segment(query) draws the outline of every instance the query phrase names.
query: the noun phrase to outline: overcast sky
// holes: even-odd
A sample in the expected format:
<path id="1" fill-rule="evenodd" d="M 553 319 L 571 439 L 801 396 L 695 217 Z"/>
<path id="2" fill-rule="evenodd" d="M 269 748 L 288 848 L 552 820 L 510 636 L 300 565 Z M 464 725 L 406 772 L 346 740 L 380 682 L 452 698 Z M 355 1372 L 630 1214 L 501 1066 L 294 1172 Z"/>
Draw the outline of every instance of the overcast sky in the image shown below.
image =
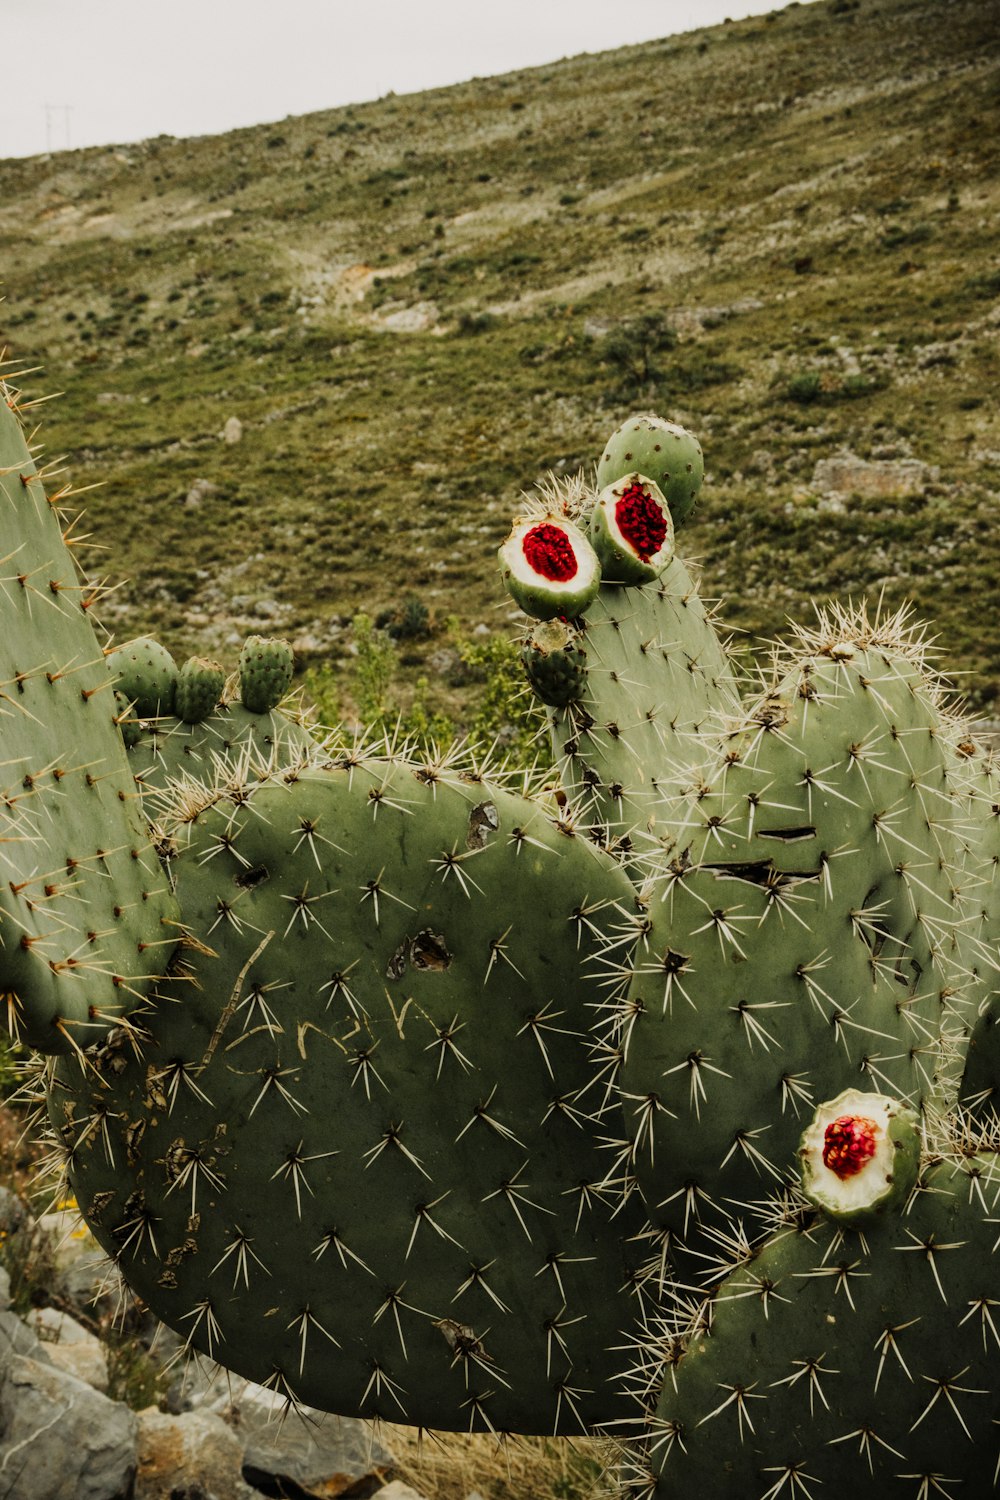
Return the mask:
<path id="1" fill-rule="evenodd" d="M 780 8 L 783 0 L 489 0 L 186 0 L 0 0 L 4 77 L 0 95 L 0 157 L 29 155 L 51 149 L 134 141 L 165 132 L 177 136 L 213 133 L 379 97 L 391 90 L 400 94 L 660 37 Z"/>

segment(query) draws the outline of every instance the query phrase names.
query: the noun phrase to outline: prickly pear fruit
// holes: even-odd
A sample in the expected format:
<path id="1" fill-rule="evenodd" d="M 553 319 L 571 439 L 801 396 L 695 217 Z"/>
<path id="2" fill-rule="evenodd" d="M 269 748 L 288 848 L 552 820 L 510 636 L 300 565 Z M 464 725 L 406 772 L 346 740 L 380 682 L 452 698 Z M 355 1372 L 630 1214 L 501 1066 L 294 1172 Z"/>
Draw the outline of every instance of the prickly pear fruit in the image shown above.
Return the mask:
<path id="1" fill-rule="evenodd" d="M 151 718 L 172 712 L 175 687 L 178 675 L 176 665 L 167 649 L 150 637 L 142 637 L 108 652 L 107 661 L 118 691 L 132 703 L 138 718 Z"/>
<path id="2" fill-rule="evenodd" d="M 598 485 L 603 488 L 637 470 L 657 484 L 670 509 L 675 527 L 682 524 L 694 507 L 704 474 L 704 461 L 700 443 L 690 432 L 651 413 L 638 413 L 628 418 L 610 437 L 598 465 Z"/>
<path id="3" fill-rule="evenodd" d="M 589 519 L 589 537 L 600 560 L 603 580 L 610 583 L 641 584 L 653 581 L 664 571 L 673 554 L 674 529 L 669 509 L 656 483 L 636 471 L 609 485 L 602 491 Z"/>
<path id="4" fill-rule="evenodd" d="M 222 694 L 225 682 L 225 671 L 219 664 L 200 657 L 191 657 L 180 669 L 176 685 L 174 707 L 177 717 L 187 724 L 197 724 L 208 718 L 215 708 Z"/>
<path id="5" fill-rule="evenodd" d="M 538 624 L 521 650 L 521 659 L 531 685 L 539 699 L 547 705 L 555 707 L 564 706 L 582 697 L 587 681 L 587 654 L 564 622 L 553 620 Z"/>
<path id="6" fill-rule="evenodd" d="M 253 635 L 248 637 L 241 650 L 239 661 L 241 699 L 245 708 L 254 713 L 268 713 L 277 706 L 288 691 L 293 676 L 293 656 L 291 648 L 286 641 Z"/>
<path id="7" fill-rule="evenodd" d="M 918 1115 L 895 1099 L 850 1088 L 818 1108 L 802 1137 L 799 1152 L 802 1190 L 807 1199 L 836 1221 L 857 1225 L 881 1213 L 902 1208 L 916 1183 L 920 1160 L 920 1125 Z"/>
<path id="8" fill-rule="evenodd" d="M 509 536 L 499 550 L 499 561 L 505 585 L 519 607 L 532 617 L 544 620 L 560 615 L 570 619 L 582 614 L 597 595 L 601 580 L 600 565 L 592 546 L 580 529 L 571 522 L 555 515 L 516 521 Z"/>

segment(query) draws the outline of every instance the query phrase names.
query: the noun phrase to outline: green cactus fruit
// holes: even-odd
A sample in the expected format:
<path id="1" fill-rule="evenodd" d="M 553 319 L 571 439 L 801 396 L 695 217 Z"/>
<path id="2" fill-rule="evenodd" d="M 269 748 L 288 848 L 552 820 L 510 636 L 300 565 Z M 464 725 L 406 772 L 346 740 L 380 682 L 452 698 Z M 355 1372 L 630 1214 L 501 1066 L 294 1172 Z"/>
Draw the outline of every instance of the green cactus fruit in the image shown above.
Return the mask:
<path id="1" fill-rule="evenodd" d="M 887 1096 L 849 1089 L 819 1107 L 801 1139 L 799 1154 L 802 1192 L 809 1201 L 837 1221 L 855 1225 L 903 1207 L 917 1181 L 920 1162 L 920 1121 L 913 1111 Z"/>
<path id="2" fill-rule="evenodd" d="M 603 488 L 590 516 L 589 537 L 600 560 L 603 581 L 607 583 L 641 584 L 653 581 L 664 571 L 673 554 L 674 531 L 670 511 L 656 484 L 637 472 L 633 472 Z"/>
<path id="3" fill-rule="evenodd" d="M 623 1334 L 649 1304 L 641 1204 L 593 1192 L 604 1171 L 604 1138 L 617 1114 L 592 1087 L 588 1030 L 594 970 L 632 898 L 629 882 L 615 862 L 546 818 L 538 805 L 441 765 L 410 766 L 343 756 L 335 765 L 234 788 L 176 829 L 171 867 L 189 937 L 173 977 L 143 1017 L 150 1041 L 141 1058 L 126 1046 L 107 1047 L 87 1070 L 63 1068 L 50 1096 L 51 1119 L 70 1150 L 69 1178 L 85 1216 L 132 1286 L 194 1348 L 278 1392 L 326 1409 L 452 1429 L 568 1433 L 625 1417 L 630 1405 L 618 1382 Z"/>
<path id="4" fill-rule="evenodd" d="M 167 649 L 150 637 L 142 637 L 107 652 L 107 663 L 116 684 L 117 690 L 133 704 L 137 716 L 144 719 L 172 713 L 175 688 L 178 676 L 176 665 Z"/>
<path id="5" fill-rule="evenodd" d="M 777 1229 L 757 1255 L 744 1257 L 697 1315 L 697 1327 L 682 1358 L 673 1361 L 656 1407 L 643 1424 L 648 1453 L 644 1494 L 653 1500 L 700 1494 L 715 1500 L 790 1500 L 849 1495 L 856 1500 L 930 1500 L 934 1497 L 994 1495 L 997 1475 L 1000 1353 L 997 1318 L 997 1198 L 1000 1182 L 996 1155 L 979 1155 L 930 1165 L 905 1216 L 884 1216 L 855 1233 L 837 1224 L 808 1221 Z"/>
<path id="6" fill-rule="evenodd" d="M 628 418 L 610 437 L 598 465 L 598 485 L 602 489 L 636 471 L 646 476 L 658 486 L 669 508 L 675 526 L 681 525 L 689 516 L 695 504 L 704 474 L 704 461 L 700 443 L 689 431 L 652 413 L 638 413 Z"/>
<path id="7" fill-rule="evenodd" d="M 153 977 L 164 970 L 176 941 L 176 908 L 142 817 L 114 707 L 114 687 L 89 612 L 98 592 L 82 581 L 61 533 L 59 510 L 47 496 L 21 430 L 15 393 L 0 381 L 0 551 L 11 569 L 3 590 L 3 628 L 0 639 L 5 779 L 0 798 L 0 847 L 3 853 L 3 878 L 0 882 L 0 986 L 5 1024 L 12 1035 L 45 1053 L 70 1052 L 104 1036 L 123 1014 L 138 1006 Z"/>
<path id="8" fill-rule="evenodd" d="M 552 620 L 538 624 L 521 650 L 521 658 L 529 681 L 540 700 L 549 706 L 563 706 L 582 697 L 587 679 L 587 654 L 564 621 Z"/>
<path id="9" fill-rule="evenodd" d="M 510 534 L 499 550 L 498 556 L 505 585 L 519 607 L 530 616 L 543 620 L 559 616 L 574 619 L 581 615 L 596 597 L 600 584 L 600 564 L 587 538 L 575 524 L 557 516 L 547 516 L 516 521 Z"/>
<path id="10" fill-rule="evenodd" d="M 201 657 L 191 657 L 180 669 L 175 690 L 174 711 L 183 722 L 190 725 L 200 723 L 209 717 L 219 703 L 225 683 L 225 671 L 219 664 Z"/>
<path id="11" fill-rule="evenodd" d="M 247 638 L 241 650 L 239 664 L 241 699 L 244 707 L 253 713 L 265 714 L 276 708 L 286 694 L 292 681 L 294 665 L 292 649 L 286 641 L 253 635 Z"/>

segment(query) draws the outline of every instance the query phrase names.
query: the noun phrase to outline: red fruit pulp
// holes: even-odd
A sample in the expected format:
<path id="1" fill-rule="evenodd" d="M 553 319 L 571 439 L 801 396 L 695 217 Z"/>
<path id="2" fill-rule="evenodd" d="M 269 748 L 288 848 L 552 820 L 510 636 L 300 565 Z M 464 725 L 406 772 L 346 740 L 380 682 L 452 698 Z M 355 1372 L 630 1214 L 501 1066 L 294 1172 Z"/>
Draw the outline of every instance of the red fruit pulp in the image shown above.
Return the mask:
<path id="1" fill-rule="evenodd" d="M 856 1175 L 875 1154 L 878 1128 L 874 1121 L 864 1116 L 845 1115 L 830 1124 L 825 1130 L 823 1156 L 824 1164 L 842 1181 Z"/>
<path id="2" fill-rule="evenodd" d="M 571 580 L 579 570 L 572 545 L 565 532 L 555 525 L 542 523 L 528 530 L 524 537 L 522 547 L 525 558 L 533 570 L 548 580 L 561 582 Z"/>

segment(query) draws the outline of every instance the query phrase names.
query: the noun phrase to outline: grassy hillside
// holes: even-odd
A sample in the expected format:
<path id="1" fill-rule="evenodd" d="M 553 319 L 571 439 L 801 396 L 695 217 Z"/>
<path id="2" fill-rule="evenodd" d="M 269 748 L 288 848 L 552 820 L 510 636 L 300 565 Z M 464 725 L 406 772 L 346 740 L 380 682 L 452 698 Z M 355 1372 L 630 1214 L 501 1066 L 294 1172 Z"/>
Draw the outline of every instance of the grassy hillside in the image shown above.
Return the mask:
<path id="1" fill-rule="evenodd" d="M 352 615 L 390 609 L 412 592 L 428 607 L 439 633 L 410 650 L 410 677 L 437 648 L 446 615 L 509 630 L 495 574 L 495 552 L 519 493 L 540 471 L 593 465 L 610 430 L 635 406 L 652 406 L 700 434 L 709 466 L 702 506 L 683 538 L 734 627 L 769 634 L 831 593 L 883 592 L 892 605 L 911 597 L 981 712 L 1000 700 L 1000 416 L 1000 0 L 824 0 L 759 18 L 488 80 L 196 140 L 170 139 L 0 163 L 0 346 L 46 371 L 34 383 L 65 390 L 44 424 L 48 452 L 67 452 L 76 485 L 102 484 L 87 500 L 92 539 L 109 549 L 102 570 L 128 579 L 103 612 L 118 631 L 156 630 L 175 651 L 224 651 L 248 629 L 288 634 L 304 658 L 344 664 Z M 915 458 L 910 494 L 829 497 L 813 481 L 815 465 L 846 447 L 863 459 Z M 220 436 L 229 417 L 244 424 L 238 444 Z"/>

